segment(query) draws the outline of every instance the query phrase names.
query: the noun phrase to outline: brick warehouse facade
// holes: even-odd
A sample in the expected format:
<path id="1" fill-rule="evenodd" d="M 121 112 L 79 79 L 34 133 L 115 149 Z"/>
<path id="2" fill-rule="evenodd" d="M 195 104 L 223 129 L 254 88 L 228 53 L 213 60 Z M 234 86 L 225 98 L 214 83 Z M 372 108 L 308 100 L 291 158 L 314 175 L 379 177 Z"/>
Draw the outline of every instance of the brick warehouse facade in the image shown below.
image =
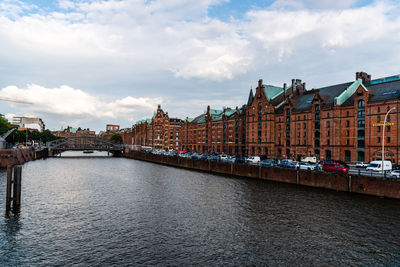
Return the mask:
<path id="1" fill-rule="evenodd" d="M 218 153 L 252 155 L 264 155 L 269 158 L 292 158 L 297 159 L 303 156 L 315 156 L 322 160 L 328 159 L 341 160 L 348 162 L 377 160 L 381 158 L 383 122 L 387 111 L 395 107 L 388 116 L 385 131 L 385 158 L 399 163 L 399 127 L 400 75 L 371 80 L 371 76 L 363 72 L 358 72 L 354 81 L 308 90 L 305 83 L 298 79 L 293 79 L 290 85 L 277 86 L 265 85 L 261 79 L 255 91 L 251 90 L 246 104 L 239 108 L 225 108 L 218 110 L 208 107 L 206 112 L 193 119 L 177 120 L 171 138 L 171 129 L 168 123 L 167 114 L 161 114 L 160 106 L 152 119 L 139 122 L 126 133 L 132 135 L 126 144 L 136 144 L 161 149 L 184 149 L 204 153 Z M 160 139 L 153 139 L 154 133 L 161 137 L 155 137 Z"/>
<path id="2" fill-rule="evenodd" d="M 129 146 L 133 149 L 136 149 L 146 147 L 150 147 L 156 150 L 176 150 L 181 148 L 181 137 L 180 139 L 181 128 L 184 123 L 183 120 L 176 118 L 170 118 L 167 111 L 166 113 L 162 110 L 159 104 L 157 110 L 152 118 L 139 121 L 129 129 L 125 129 L 122 135 L 124 144 Z"/>

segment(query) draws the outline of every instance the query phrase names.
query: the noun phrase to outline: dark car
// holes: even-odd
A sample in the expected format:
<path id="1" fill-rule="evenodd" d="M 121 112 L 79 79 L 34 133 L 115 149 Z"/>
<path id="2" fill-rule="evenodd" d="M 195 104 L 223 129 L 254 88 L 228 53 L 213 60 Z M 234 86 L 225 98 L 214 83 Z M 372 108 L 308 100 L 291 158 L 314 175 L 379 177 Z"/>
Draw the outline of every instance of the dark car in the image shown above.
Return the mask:
<path id="1" fill-rule="evenodd" d="M 238 154 L 235 158 L 235 163 L 242 163 L 242 164 L 246 163 L 246 158 L 241 156 L 238 156 Z"/>
<path id="2" fill-rule="evenodd" d="M 198 158 L 202 160 L 207 160 L 209 156 L 208 154 L 203 154 Z"/>
<path id="3" fill-rule="evenodd" d="M 260 160 L 260 165 L 265 166 L 273 167 L 277 165 L 271 161 L 267 160 L 262 160 L 261 162 Z"/>
<path id="4" fill-rule="evenodd" d="M 208 159 L 211 160 L 215 161 L 219 161 L 220 159 L 219 155 L 209 155 Z"/>
<path id="5" fill-rule="evenodd" d="M 282 160 L 278 165 L 279 167 L 288 168 L 295 168 L 295 165 L 292 163 L 286 160 Z"/>

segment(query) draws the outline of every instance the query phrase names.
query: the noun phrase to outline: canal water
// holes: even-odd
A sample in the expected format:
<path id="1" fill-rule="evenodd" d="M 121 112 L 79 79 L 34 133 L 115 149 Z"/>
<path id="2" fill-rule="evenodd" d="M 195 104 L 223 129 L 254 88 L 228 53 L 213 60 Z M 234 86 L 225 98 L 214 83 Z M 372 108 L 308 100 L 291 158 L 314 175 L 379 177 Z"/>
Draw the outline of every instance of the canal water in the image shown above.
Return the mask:
<path id="1" fill-rule="evenodd" d="M 174 266 L 199 265 L 204 266 L 226 265 L 255 266 L 300 265 L 309 266 L 367 265 L 400 266 L 400 201 L 310 188 L 272 182 L 219 176 L 121 158 L 50 158 L 24 164 L 22 172 L 22 205 L 19 213 L 5 213 L 6 172 L 0 172 L 0 266 L 34 266 L 38 265 L 89 266 L 141 266 L 145 265 Z"/>

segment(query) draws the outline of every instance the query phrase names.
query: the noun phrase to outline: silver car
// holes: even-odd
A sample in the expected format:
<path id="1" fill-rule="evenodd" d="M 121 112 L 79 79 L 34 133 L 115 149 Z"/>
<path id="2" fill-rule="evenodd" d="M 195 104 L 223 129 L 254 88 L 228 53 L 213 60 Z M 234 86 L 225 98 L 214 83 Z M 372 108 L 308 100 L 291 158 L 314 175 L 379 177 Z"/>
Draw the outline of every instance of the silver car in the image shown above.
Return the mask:
<path id="1" fill-rule="evenodd" d="M 400 170 L 393 170 L 390 174 L 391 177 L 396 178 L 400 178 Z"/>

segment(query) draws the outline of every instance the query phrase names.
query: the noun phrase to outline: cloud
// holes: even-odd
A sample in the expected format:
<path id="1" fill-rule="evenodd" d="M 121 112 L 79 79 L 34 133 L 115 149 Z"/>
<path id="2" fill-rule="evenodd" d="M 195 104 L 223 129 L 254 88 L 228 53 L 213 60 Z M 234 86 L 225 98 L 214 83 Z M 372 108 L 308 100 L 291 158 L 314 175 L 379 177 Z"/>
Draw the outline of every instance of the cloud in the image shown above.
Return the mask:
<path id="1" fill-rule="evenodd" d="M 297 9 L 311 8 L 312 9 L 342 9 L 351 7 L 356 4 L 359 0 L 277 0 L 272 4 L 271 8 Z"/>
<path id="2" fill-rule="evenodd" d="M 90 95 L 81 90 L 72 88 L 68 86 L 61 86 L 57 88 L 48 88 L 34 84 L 30 84 L 25 88 L 19 88 L 15 86 L 8 86 L 0 90 L 0 96 L 23 101 L 31 102 L 33 104 L 26 104 L 22 107 L 23 104 L 18 104 L 20 108 L 26 113 L 54 115 L 62 117 L 80 117 L 103 118 L 114 118 L 132 116 L 132 113 L 139 112 L 150 112 L 154 110 L 157 104 L 162 102 L 161 98 L 156 99 L 144 98 L 136 98 L 129 96 L 109 102 L 102 100 L 98 97 Z"/>
<path id="3" fill-rule="evenodd" d="M 398 70 L 400 37 L 400 5 L 398 1 L 376 1 L 370 2 L 354 0 L 277 0 L 270 6 L 263 8 L 250 8 L 227 21 L 209 17 L 208 10 L 214 5 L 220 5 L 227 1 L 173 0 L 169 1 L 119 0 L 74 1 L 59 0 L 57 9 L 42 9 L 13 1 L 2 1 L 7 4 L 0 12 L 0 87 L 12 84 L 18 87 L 5 87 L 20 92 L 12 96 L 18 98 L 37 90 L 28 98 L 41 104 L 28 106 L 13 105 L 24 111 L 51 114 L 65 114 L 82 123 L 82 116 L 114 118 L 126 118 L 123 123 L 151 115 L 159 101 L 168 100 L 168 105 L 163 106 L 169 113 L 185 117 L 189 114 L 201 113 L 208 104 L 220 106 L 239 106 L 246 102 L 249 88 L 261 77 L 268 84 L 281 85 L 293 78 L 300 78 L 306 81 L 309 87 L 323 86 L 351 80 L 356 71 L 367 71 L 375 77 L 396 74 Z M 47 97 L 54 94 L 57 101 L 52 102 Z M 37 101 L 36 96 L 46 98 L 44 102 Z M 68 107 L 61 105 L 64 101 L 68 101 Z M 57 87 L 61 83 L 69 86 Z"/>

